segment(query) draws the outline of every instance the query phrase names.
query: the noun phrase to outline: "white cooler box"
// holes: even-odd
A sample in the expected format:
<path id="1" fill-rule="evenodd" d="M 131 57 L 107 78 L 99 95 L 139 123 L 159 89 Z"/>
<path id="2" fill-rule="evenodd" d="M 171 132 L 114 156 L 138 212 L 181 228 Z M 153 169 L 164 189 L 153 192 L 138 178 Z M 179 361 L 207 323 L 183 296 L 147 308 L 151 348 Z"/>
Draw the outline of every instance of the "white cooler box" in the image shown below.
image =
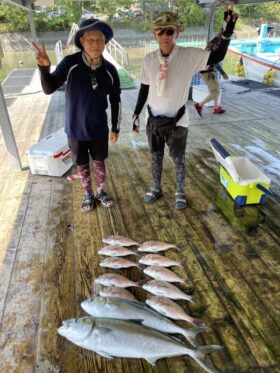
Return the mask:
<path id="1" fill-rule="evenodd" d="M 31 172 L 32 174 L 36 174 L 53 176 L 57 176 L 59 177 L 65 174 L 73 165 L 71 156 L 71 152 L 68 143 L 67 137 L 64 131 L 64 128 L 62 128 L 54 133 L 48 136 L 43 139 L 37 144 L 33 146 L 27 150 L 27 154 Z"/>
<path id="2" fill-rule="evenodd" d="M 192 100 L 195 102 L 199 102 L 203 100 L 208 94 L 209 92 L 207 86 L 204 84 L 200 85 L 196 85 L 192 87 Z M 204 105 L 207 107 L 213 107 L 214 105 L 214 101 L 212 100 Z M 218 102 L 219 106 L 221 102 L 221 91 L 220 93 Z"/>

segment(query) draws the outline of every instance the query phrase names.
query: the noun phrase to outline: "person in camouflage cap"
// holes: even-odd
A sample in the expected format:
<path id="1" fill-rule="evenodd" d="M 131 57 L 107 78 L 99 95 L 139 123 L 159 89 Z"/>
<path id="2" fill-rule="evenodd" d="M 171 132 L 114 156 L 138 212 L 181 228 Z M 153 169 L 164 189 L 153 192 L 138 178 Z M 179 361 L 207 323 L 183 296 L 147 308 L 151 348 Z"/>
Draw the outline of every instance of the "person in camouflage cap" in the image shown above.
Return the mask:
<path id="1" fill-rule="evenodd" d="M 164 149 L 166 144 L 169 149 L 169 153 L 175 165 L 176 171 L 176 187 L 174 208 L 185 209 L 187 204 L 184 188 L 186 172 L 185 167 L 185 155 L 189 122 L 189 114 L 186 106 L 192 77 L 207 65 L 215 64 L 223 60 L 225 55 L 238 17 L 236 13 L 231 13 L 222 32 L 219 36 L 220 40 L 215 50 L 204 50 L 200 48 L 176 46 L 176 39 L 184 27 L 180 22 L 177 14 L 169 11 L 160 14 L 155 17 L 151 28 L 155 38 L 159 45 L 158 49 L 145 56 L 141 76 L 141 84 L 133 118 L 133 130 L 139 133 L 139 116 L 147 100 L 149 116 L 146 129 L 152 160 L 151 164 L 153 184 L 149 192 L 144 196 L 144 203 L 153 203 L 163 195 L 161 184 L 161 178 L 163 167 Z"/>
<path id="2" fill-rule="evenodd" d="M 156 16 L 155 17 L 153 21 L 152 30 L 153 31 L 158 28 L 163 27 L 174 27 L 180 32 L 184 31 L 185 27 L 185 26 L 180 23 L 178 15 L 174 13 L 169 11 L 165 11 Z"/>

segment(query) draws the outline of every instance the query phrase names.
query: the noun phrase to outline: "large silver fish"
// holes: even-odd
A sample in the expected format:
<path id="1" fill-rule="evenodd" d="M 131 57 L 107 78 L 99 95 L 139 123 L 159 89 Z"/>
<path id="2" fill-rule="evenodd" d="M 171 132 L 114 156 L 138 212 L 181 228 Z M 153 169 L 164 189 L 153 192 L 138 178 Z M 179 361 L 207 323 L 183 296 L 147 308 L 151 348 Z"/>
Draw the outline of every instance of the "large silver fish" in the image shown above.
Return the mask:
<path id="1" fill-rule="evenodd" d="M 108 286 L 110 287 L 105 287 L 99 290 L 99 295 L 102 297 L 106 297 L 119 298 L 129 300 L 135 302 L 139 302 L 137 298 L 127 290 L 124 288 L 113 286 Z"/>
<path id="2" fill-rule="evenodd" d="M 103 242 L 110 245 L 115 245 L 127 247 L 132 246 L 139 246 L 139 243 L 127 237 L 116 235 L 112 235 L 114 236 L 105 237 L 107 238 L 102 239 Z"/>
<path id="3" fill-rule="evenodd" d="M 218 373 L 218 371 L 207 364 L 203 358 L 206 354 L 221 350 L 222 346 L 214 345 L 201 346 L 195 349 L 188 348 L 184 344 L 168 335 L 134 322 L 105 318 L 94 318 L 90 316 L 86 317 L 71 319 L 63 322 L 62 326 L 58 329 L 58 333 L 66 338 L 73 343 L 83 348 L 93 351 L 106 358 L 111 359 L 114 357 L 133 358 L 143 358 L 154 366 L 158 359 L 162 358 L 185 355 L 189 355 L 203 368 L 210 373 Z"/>
<path id="4" fill-rule="evenodd" d="M 146 241 L 139 246 L 137 250 L 141 252 L 157 252 L 164 251 L 170 249 L 174 249 L 180 251 L 182 250 L 177 246 L 173 244 L 164 242 L 156 241 Z"/>
<path id="5" fill-rule="evenodd" d="M 186 264 L 186 260 L 181 261 L 183 262 L 178 262 L 161 255 L 157 254 L 149 254 L 144 256 L 139 259 L 139 263 L 151 266 L 160 266 L 164 267 L 177 266 L 184 268 Z"/>
<path id="6" fill-rule="evenodd" d="M 122 299 L 113 298 L 93 297 L 82 302 L 80 307 L 90 315 L 94 317 L 104 317 L 116 319 L 138 321 L 143 325 L 160 331 L 165 333 L 174 334 L 182 334 L 193 346 L 197 346 L 196 339 L 196 335 L 201 332 L 211 331 L 210 329 L 205 327 L 197 327 L 185 329 L 176 325 L 174 322 L 156 312 L 144 304 L 129 301 Z"/>
<path id="7" fill-rule="evenodd" d="M 136 253 L 132 250 L 125 248 L 121 246 L 111 245 L 109 245 L 99 249 L 98 254 L 108 256 L 115 257 L 119 257 L 133 255 L 138 256 L 140 255 Z"/>
<path id="8" fill-rule="evenodd" d="M 182 292 L 179 288 L 165 281 L 157 280 L 152 280 L 143 284 L 143 289 L 144 289 L 150 292 L 155 295 L 162 296 L 176 300 L 180 299 L 184 299 L 189 301 L 193 304 L 195 302 L 195 298 Z"/>
<path id="9" fill-rule="evenodd" d="M 191 286 L 191 281 L 187 278 L 184 279 L 176 275 L 177 274 L 168 269 L 164 267 L 160 266 L 148 266 L 142 271 L 149 276 L 155 278 L 153 279 L 161 280 L 169 282 L 178 282 L 188 286 Z"/>
<path id="10" fill-rule="evenodd" d="M 171 318 L 175 320 L 183 320 L 197 326 L 203 325 L 203 320 L 195 318 L 192 317 L 187 314 L 181 306 L 172 300 L 168 298 L 160 296 L 155 296 L 146 300 L 146 303 L 155 310 L 161 314 L 167 317 Z"/>
<path id="11" fill-rule="evenodd" d="M 108 257 L 100 262 L 100 266 L 102 267 L 118 269 L 134 267 L 136 267 L 140 268 L 138 264 L 130 260 L 119 257 Z"/>
<path id="12" fill-rule="evenodd" d="M 105 286 L 115 286 L 124 288 L 129 287 L 141 287 L 142 285 L 145 281 L 141 280 L 142 281 L 135 282 L 122 275 L 114 273 L 107 273 L 103 275 L 101 275 L 94 280 L 95 284 L 99 284 Z"/>

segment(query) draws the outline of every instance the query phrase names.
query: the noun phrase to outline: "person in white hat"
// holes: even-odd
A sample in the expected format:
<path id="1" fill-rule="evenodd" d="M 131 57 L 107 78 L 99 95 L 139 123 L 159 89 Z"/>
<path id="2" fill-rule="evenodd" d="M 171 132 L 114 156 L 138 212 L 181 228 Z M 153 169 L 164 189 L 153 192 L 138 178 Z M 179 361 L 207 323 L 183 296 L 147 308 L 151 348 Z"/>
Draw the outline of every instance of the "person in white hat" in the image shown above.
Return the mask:
<path id="1" fill-rule="evenodd" d="M 147 99 L 149 116 L 146 130 L 152 159 L 152 171 L 153 185 L 144 197 L 144 203 L 153 203 L 163 195 L 161 181 L 165 143 L 168 147 L 170 155 L 175 164 L 176 172 L 176 190 L 174 207 L 178 209 L 186 209 L 187 203 L 184 189 L 185 179 L 185 157 L 189 120 L 189 114 L 186 106 L 192 77 L 207 65 L 214 64 L 222 60 L 225 56 L 238 15 L 231 11 L 223 30 L 215 41 L 214 46 L 211 51 L 191 47 L 185 48 L 176 45 L 176 39 L 184 27 L 180 22 L 177 14 L 169 11 L 160 14 L 154 20 L 152 28 L 155 38 L 159 45 L 159 49 L 150 53 L 145 56 L 141 76 L 141 84 L 133 118 L 133 130 L 139 133 L 139 116 Z"/>
<path id="2" fill-rule="evenodd" d="M 77 168 L 85 194 L 80 208 L 85 212 L 91 212 L 96 206 L 97 200 L 105 207 L 113 206 L 113 200 L 105 190 L 105 160 L 108 156 L 108 138 L 113 144 L 117 141 L 120 128 L 121 113 L 120 82 L 116 68 L 102 56 L 106 44 L 113 36 L 113 30 L 108 24 L 97 19 L 87 19 L 81 23 L 75 37 L 75 44 L 80 51 L 71 55 L 66 56 L 59 64 L 54 71 L 50 72 L 51 63 L 46 51 L 44 43 L 39 46 L 33 42 L 33 46 L 39 67 L 43 91 L 47 94 L 51 94 L 67 81 L 65 92 L 66 101 L 65 106 L 65 129 L 72 155 L 73 161 Z M 95 197 L 91 183 L 90 155 L 92 160 L 97 193 Z M 112 124 L 110 134 L 109 131 L 106 111 L 108 105 L 107 100 L 108 95 L 111 107 L 111 120 Z"/>

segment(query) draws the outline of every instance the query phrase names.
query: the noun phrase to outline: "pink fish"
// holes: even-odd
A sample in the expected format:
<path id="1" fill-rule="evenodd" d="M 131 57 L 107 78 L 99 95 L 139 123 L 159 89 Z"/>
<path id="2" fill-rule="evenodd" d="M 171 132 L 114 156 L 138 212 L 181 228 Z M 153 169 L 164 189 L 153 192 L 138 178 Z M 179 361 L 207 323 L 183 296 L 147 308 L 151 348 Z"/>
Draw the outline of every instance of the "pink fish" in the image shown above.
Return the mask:
<path id="1" fill-rule="evenodd" d="M 162 296 L 176 300 L 179 299 L 184 299 L 189 301 L 193 304 L 195 302 L 195 298 L 182 292 L 179 288 L 165 281 L 156 280 L 152 280 L 143 284 L 143 289 L 144 289 L 150 292 L 155 295 Z"/>
<path id="2" fill-rule="evenodd" d="M 95 284 L 100 284 L 104 286 L 115 286 L 123 288 L 130 287 L 141 287 L 142 285 L 145 281 L 143 280 L 136 282 L 133 281 L 122 275 L 114 273 L 107 273 L 103 275 L 102 275 L 95 279 Z"/>
<path id="3" fill-rule="evenodd" d="M 103 242 L 109 245 L 115 245 L 127 247 L 132 246 L 139 246 L 139 243 L 127 237 L 117 235 L 113 235 L 106 238 L 102 239 Z"/>
<path id="4" fill-rule="evenodd" d="M 146 300 L 146 303 L 155 310 L 161 314 L 167 317 L 171 318 L 175 320 L 183 320 L 188 322 L 192 324 L 192 325 L 199 326 L 203 325 L 203 321 L 200 319 L 194 318 L 190 316 L 186 313 L 182 307 L 172 300 L 168 298 L 160 296 L 155 296 Z"/>
<path id="5" fill-rule="evenodd" d="M 129 300 L 135 302 L 139 302 L 137 298 L 127 290 L 124 288 L 114 286 L 110 286 L 104 288 L 99 291 L 100 296 L 105 297 L 119 298 Z"/>
<path id="6" fill-rule="evenodd" d="M 190 280 L 187 278 L 183 279 L 176 275 L 175 273 L 168 269 L 164 267 L 158 266 L 149 266 L 142 271 L 149 276 L 155 278 L 153 279 L 161 280 L 169 282 L 178 282 L 188 286 L 192 285 L 191 284 Z"/>
<path id="7" fill-rule="evenodd" d="M 125 268 L 136 267 L 140 268 L 138 264 L 130 260 L 118 257 L 109 257 L 100 262 L 100 266 L 102 267 L 118 269 Z"/>
<path id="8" fill-rule="evenodd" d="M 148 254 L 139 259 L 139 263 L 144 264 L 150 266 L 160 266 L 164 267 L 177 266 L 184 268 L 186 264 L 186 260 L 179 262 L 172 260 L 167 257 L 161 255 L 155 254 Z"/>
<path id="9" fill-rule="evenodd" d="M 121 246 L 111 245 L 109 245 L 102 248 L 98 251 L 98 254 L 103 255 L 114 257 L 118 257 L 131 255 L 140 256 L 132 250 L 125 248 Z"/>
<path id="10" fill-rule="evenodd" d="M 164 242 L 156 241 L 146 241 L 139 246 L 137 250 L 143 252 L 157 252 L 164 251 L 170 249 L 174 249 L 180 251 L 182 250 L 178 247 L 176 245 Z"/>

